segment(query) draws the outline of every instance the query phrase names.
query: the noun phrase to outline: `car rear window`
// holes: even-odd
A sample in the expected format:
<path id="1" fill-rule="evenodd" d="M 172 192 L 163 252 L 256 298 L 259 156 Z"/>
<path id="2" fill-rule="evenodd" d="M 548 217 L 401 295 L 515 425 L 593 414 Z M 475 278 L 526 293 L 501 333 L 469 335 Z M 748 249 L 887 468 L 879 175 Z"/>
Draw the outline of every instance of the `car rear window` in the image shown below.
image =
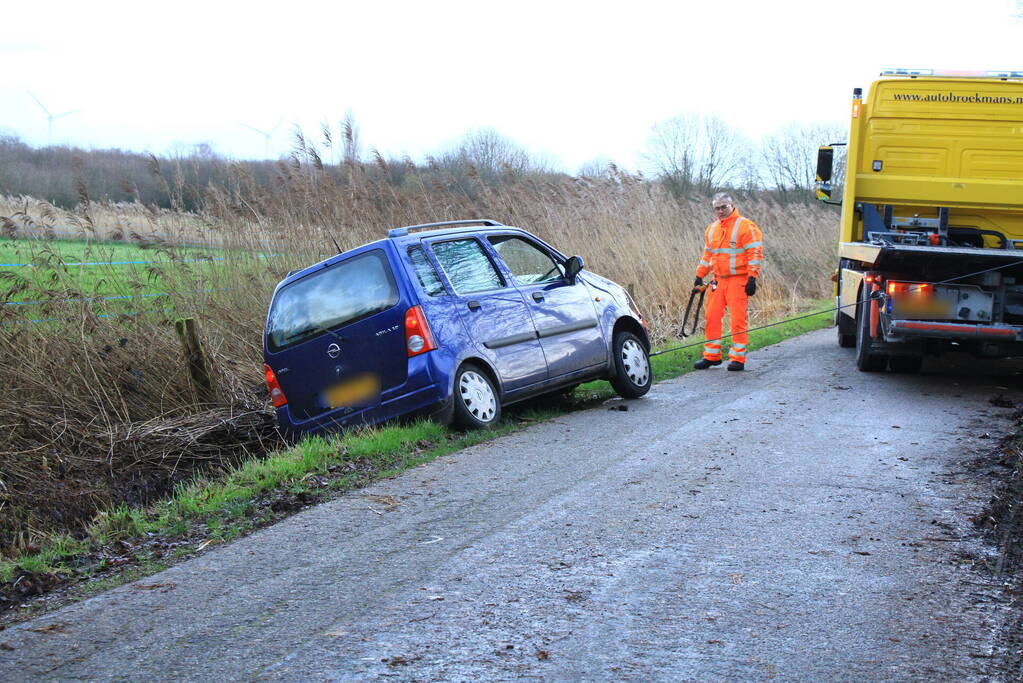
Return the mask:
<path id="1" fill-rule="evenodd" d="M 419 282 L 425 292 L 430 296 L 435 296 L 444 295 L 447 293 L 436 271 L 422 248 L 417 245 L 408 249 L 409 259 L 415 270 Z"/>
<path id="2" fill-rule="evenodd" d="M 326 330 L 359 320 L 394 306 L 399 301 L 399 293 L 386 256 L 382 250 L 373 250 L 344 261 L 289 285 L 280 291 L 274 301 L 269 315 L 268 330 L 268 345 L 271 351 L 277 351 L 309 339 Z"/>

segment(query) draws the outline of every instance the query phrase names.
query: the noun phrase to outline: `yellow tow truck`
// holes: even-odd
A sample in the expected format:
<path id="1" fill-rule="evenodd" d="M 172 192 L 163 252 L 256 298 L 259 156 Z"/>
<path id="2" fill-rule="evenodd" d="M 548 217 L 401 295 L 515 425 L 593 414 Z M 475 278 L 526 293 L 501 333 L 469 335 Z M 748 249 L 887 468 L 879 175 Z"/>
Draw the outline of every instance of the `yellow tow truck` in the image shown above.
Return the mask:
<path id="1" fill-rule="evenodd" d="M 959 350 L 985 357 L 1023 356 L 1023 71 L 955 72 L 893 68 L 872 84 L 865 100 L 859 87 L 854 89 L 845 167 L 835 291 L 838 341 L 842 347 L 856 347 L 856 364 L 863 371 L 917 372 L 925 355 Z M 835 147 L 835 142 L 818 150 L 817 198 L 832 204 Z"/>

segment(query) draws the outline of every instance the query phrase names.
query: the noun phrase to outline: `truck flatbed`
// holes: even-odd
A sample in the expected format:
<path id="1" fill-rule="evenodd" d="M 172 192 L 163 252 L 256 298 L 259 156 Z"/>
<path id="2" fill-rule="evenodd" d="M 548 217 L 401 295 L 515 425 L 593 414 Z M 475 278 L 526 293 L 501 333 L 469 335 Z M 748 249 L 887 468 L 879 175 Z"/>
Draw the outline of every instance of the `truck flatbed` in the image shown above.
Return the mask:
<path id="1" fill-rule="evenodd" d="M 841 242 L 839 250 L 840 257 L 861 262 L 879 270 L 898 270 L 910 265 L 916 268 L 932 269 L 946 271 L 950 268 L 965 273 L 1018 260 L 1023 267 L 1023 249 L 996 249 L 973 247 L 928 246 L 895 244 L 875 244 L 859 242 Z"/>

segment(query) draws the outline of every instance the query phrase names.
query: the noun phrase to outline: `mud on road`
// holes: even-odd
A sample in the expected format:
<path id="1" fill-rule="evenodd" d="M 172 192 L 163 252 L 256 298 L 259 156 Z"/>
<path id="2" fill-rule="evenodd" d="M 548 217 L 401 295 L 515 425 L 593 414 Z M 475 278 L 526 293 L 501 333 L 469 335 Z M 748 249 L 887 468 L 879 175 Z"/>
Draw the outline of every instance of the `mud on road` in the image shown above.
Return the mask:
<path id="1" fill-rule="evenodd" d="M 1014 583 L 999 562 L 997 538 L 982 528 L 993 495 L 1006 470 L 997 442 L 1014 427 L 1012 405 L 1023 400 L 1020 382 L 997 363 L 982 373 L 944 365 L 917 376 L 861 373 L 827 329 L 756 352 L 744 374 L 713 369 L 657 385 L 647 398 L 626 403 L 628 410 L 592 408 L 457 453 L 302 513 L 263 531 L 144 580 L 0 632 L 0 679 L 366 680 L 580 679 L 597 680 L 978 680 L 1010 678 L 1010 643 L 1002 639 L 1015 623 Z"/>

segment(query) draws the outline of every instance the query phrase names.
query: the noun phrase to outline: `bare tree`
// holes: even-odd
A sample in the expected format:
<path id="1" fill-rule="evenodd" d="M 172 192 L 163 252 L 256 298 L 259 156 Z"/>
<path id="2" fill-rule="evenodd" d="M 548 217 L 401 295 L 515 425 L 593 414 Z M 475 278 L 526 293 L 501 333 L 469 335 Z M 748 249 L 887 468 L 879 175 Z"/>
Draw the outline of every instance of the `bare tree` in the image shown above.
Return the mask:
<path id="1" fill-rule="evenodd" d="M 490 182 L 496 181 L 504 173 L 551 173 L 551 165 L 549 161 L 533 156 L 528 149 L 492 128 L 482 128 L 469 131 L 453 150 L 439 157 L 440 164 L 453 171 L 463 170 L 470 165 L 484 179 Z"/>
<path id="2" fill-rule="evenodd" d="M 775 190 L 783 201 L 811 201 L 816 171 L 817 150 L 819 146 L 845 140 L 848 134 L 841 126 L 830 124 L 791 123 L 764 138 L 761 147 L 762 171 L 769 188 Z M 840 177 L 840 167 L 834 176 Z"/>
<path id="3" fill-rule="evenodd" d="M 497 174 L 504 168 L 508 168 L 514 171 L 523 172 L 529 170 L 531 166 L 529 155 L 524 148 L 498 132 L 492 128 L 484 128 L 472 131 L 464 137 L 459 147 L 459 156 L 472 163 L 483 173 Z"/>
<path id="4" fill-rule="evenodd" d="M 654 125 L 648 138 L 643 158 L 650 173 L 661 180 L 675 197 L 708 194 L 724 186 L 745 187 L 756 182 L 753 146 L 745 136 L 718 116 L 704 117 L 692 113 L 679 115 Z"/>
<path id="5" fill-rule="evenodd" d="M 674 196 L 681 197 L 691 194 L 694 188 L 696 172 L 696 157 L 699 138 L 699 116 L 694 114 L 683 114 L 658 123 L 653 126 L 647 140 L 643 158 L 647 165 L 650 174 L 660 179 Z"/>
<path id="6" fill-rule="evenodd" d="M 577 176 L 587 178 L 606 178 L 612 175 L 611 170 L 613 163 L 609 157 L 598 156 L 583 163 L 578 167 Z"/>
<path id="7" fill-rule="evenodd" d="M 704 194 L 709 194 L 722 187 L 742 185 L 747 173 L 749 163 L 753 155 L 752 145 L 746 136 L 716 115 L 704 118 L 702 127 L 703 139 L 702 152 L 697 180 L 697 188 Z"/>

